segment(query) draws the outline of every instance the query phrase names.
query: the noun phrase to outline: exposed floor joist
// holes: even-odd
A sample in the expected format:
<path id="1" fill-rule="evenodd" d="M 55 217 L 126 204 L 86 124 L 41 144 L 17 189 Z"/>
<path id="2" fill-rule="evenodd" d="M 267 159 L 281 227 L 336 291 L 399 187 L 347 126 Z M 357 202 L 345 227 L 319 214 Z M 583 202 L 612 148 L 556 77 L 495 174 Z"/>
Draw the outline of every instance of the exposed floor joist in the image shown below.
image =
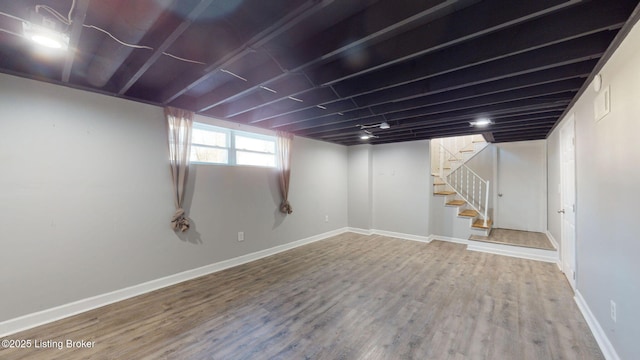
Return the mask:
<path id="1" fill-rule="evenodd" d="M 0 71 L 153 104 L 181 107 L 211 117 L 346 145 L 362 143 L 356 125 L 391 124 L 391 129 L 371 128 L 376 137 L 367 141 L 372 144 L 395 142 L 457 134 L 472 134 L 481 131 L 464 125 L 475 118 L 489 115 L 495 123 L 482 131 L 490 138 L 494 127 L 496 141 L 516 141 L 526 138 L 545 138 L 544 129 L 552 129 L 568 106 L 584 88 L 600 59 L 607 57 L 618 34 L 637 21 L 639 0 L 545 0 L 516 2 L 504 0 L 347 0 L 246 0 L 230 3 L 207 0 L 179 1 L 164 0 L 153 4 L 153 10 L 159 12 L 154 24 L 136 24 L 138 9 L 121 0 L 105 2 L 75 1 L 70 26 L 63 25 L 70 33 L 73 50 L 60 61 L 43 61 L 20 36 L 21 22 L 15 19 L 27 19 L 35 9 L 29 2 L 7 2 L 0 4 L 0 11 L 14 17 L 0 16 Z M 118 67 L 104 86 L 97 86 L 90 80 L 100 56 Z M 97 26 L 117 37 L 136 30 L 134 49 L 118 48 L 104 32 L 82 26 Z M 43 4 L 61 14 L 68 14 L 71 3 L 65 0 L 42 0 Z M 113 55 L 99 50 L 106 43 L 121 58 L 108 60 Z M 118 16 L 126 16 L 132 23 L 123 25 Z M 520 121 L 506 124 L 508 118 L 517 116 Z"/>

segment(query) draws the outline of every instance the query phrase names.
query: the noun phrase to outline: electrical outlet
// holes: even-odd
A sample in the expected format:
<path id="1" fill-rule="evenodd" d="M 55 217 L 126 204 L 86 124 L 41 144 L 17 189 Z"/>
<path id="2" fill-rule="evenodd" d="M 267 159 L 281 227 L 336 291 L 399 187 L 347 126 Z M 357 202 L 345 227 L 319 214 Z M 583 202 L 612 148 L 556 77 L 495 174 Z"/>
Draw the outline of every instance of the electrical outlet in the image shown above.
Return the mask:
<path id="1" fill-rule="evenodd" d="M 238 232 L 238 241 L 244 241 L 244 232 Z"/>
<path id="2" fill-rule="evenodd" d="M 329 216 L 327 215 L 325 215 L 325 222 L 329 222 Z"/>
<path id="3" fill-rule="evenodd" d="M 616 303 L 612 300 L 610 300 L 610 306 L 611 318 L 614 322 L 618 321 L 616 320 L 617 316 Z"/>

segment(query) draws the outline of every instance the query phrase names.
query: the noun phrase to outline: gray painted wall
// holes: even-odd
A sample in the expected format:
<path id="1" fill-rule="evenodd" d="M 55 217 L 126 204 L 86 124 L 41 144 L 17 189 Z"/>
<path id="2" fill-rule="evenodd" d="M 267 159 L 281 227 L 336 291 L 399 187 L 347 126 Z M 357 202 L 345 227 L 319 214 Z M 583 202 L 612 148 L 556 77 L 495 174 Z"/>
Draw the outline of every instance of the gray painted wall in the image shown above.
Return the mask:
<path id="1" fill-rule="evenodd" d="M 603 88 L 610 85 L 611 95 L 611 113 L 597 123 L 594 119 L 594 105 L 595 91 L 590 86 L 569 113 L 575 113 L 576 126 L 577 224 L 577 289 L 582 295 L 621 359 L 636 359 L 640 353 L 640 343 L 637 338 L 640 333 L 640 279 L 640 263 L 637 259 L 640 252 L 640 243 L 638 233 L 638 213 L 640 176 L 638 136 L 640 132 L 640 48 L 640 26 L 636 25 L 602 70 Z M 559 127 L 549 139 L 549 176 L 550 182 L 559 180 Z M 549 206 L 548 217 L 554 228 L 549 230 L 558 233 L 556 208 Z M 617 323 L 610 318 L 610 300 L 617 302 Z M 559 193 L 549 190 L 549 199 L 556 205 L 559 201 Z"/>
<path id="2" fill-rule="evenodd" d="M 373 146 L 373 225 L 375 229 L 422 236 L 430 236 L 429 225 L 429 209 L 432 198 L 432 191 L 430 171 L 430 159 L 429 140 L 380 145 Z"/>
<path id="3" fill-rule="evenodd" d="M 0 287 L 2 291 L 0 321 L 109 292 L 347 226 L 347 202 L 348 160 L 346 147 L 295 137 L 294 144 L 290 196 L 295 213 L 285 217 L 277 211 L 279 198 L 275 174 L 272 169 L 205 165 L 193 166 L 187 193 L 194 228 L 187 236 L 177 235 L 170 229 L 169 221 L 174 211 L 166 145 L 165 124 L 161 108 L 0 74 L 0 160 L 4 167 L 0 179 Z M 245 242 L 237 242 L 237 231 L 245 231 Z M 197 121 L 209 121 L 198 116 Z"/>
<path id="4" fill-rule="evenodd" d="M 547 230 L 556 241 L 558 246 L 558 251 L 561 251 L 561 218 L 557 211 L 562 208 L 560 191 L 561 187 L 560 162 L 560 148 L 559 129 L 550 135 L 547 140 L 547 166 L 548 170 L 547 181 Z"/>
<path id="5" fill-rule="evenodd" d="M 373 203 L 372 199 L 373 193 L 372 164 L 372 146 L 365 143 L 364 145 L 352 146 L 348 148 L 349 171 L 348 178 L 348 217 L 349 227 L 368 230 L 372 229 L 373 223 Z"/>
<path id="6" fill-rule="evenodd" d="M 497 144 L 497 176 L 498 194 L 502 193 L 503 197 L 498 197 L 495 208 L 495 227 L 528 231 L 545 232 L 547 228 L 547 165 L 546 140 L 534 140 L 532 141 L 525 141 Z"/>

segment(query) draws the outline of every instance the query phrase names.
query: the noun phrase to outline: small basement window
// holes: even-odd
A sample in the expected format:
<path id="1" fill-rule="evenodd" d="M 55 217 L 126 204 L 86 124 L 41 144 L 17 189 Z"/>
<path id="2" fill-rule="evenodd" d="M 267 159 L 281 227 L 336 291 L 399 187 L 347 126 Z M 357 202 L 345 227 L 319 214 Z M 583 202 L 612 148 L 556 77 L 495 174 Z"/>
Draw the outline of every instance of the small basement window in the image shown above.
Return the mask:
<path id="1" fill-rule="evenodd" d="M 265 135 L 235 130 L 194 122 L 192 133 L 191 162 L 198 164 L 220 164 L 249 166 L 276 167 L 276 141 L 275 136 Z"/>

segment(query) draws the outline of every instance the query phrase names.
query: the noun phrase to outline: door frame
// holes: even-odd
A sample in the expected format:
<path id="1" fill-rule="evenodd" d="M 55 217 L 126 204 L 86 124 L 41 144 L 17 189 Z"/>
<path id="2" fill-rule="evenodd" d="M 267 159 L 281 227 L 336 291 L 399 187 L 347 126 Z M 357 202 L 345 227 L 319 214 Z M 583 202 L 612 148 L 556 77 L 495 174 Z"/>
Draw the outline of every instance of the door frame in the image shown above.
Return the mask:
<path id="1" fill-rule="evenodd" d="M 571 114 L 565 123 L 560 128 L 559 136 L 560 176 L 560 206 L 565 212 L 561 216 L 561 220 L 560 245 L 561 243 L 560 256 L 561 268 L 573 290 L 575 291 L 577 278 L 577 252 L 576 211 L 575 207 L 576 197 L 576 152 L 575 119 L 575 114 Z M 565 166 L 566 158 L 564 148 L 567 137 L 571 138 L 573 149 L 572 153 L 573 157 L 573 177 L 573 183 L 567 180 L 567 170 Z M 565 235 L 565 217 L 569 214 L 574 217 L 573 222 L 573 244 L 569 243 L 570 239 L 567 239 Z M 573 200 L 574 204 L 572 209 L 563 209 L 564 208 L 567 185 L 571 185 L 570 189 L 573 193 Z M 572 263 L 567 268 L 567 261 Z M 569 249 L 573 249 L 573 253 L 569 253 Z"/>

